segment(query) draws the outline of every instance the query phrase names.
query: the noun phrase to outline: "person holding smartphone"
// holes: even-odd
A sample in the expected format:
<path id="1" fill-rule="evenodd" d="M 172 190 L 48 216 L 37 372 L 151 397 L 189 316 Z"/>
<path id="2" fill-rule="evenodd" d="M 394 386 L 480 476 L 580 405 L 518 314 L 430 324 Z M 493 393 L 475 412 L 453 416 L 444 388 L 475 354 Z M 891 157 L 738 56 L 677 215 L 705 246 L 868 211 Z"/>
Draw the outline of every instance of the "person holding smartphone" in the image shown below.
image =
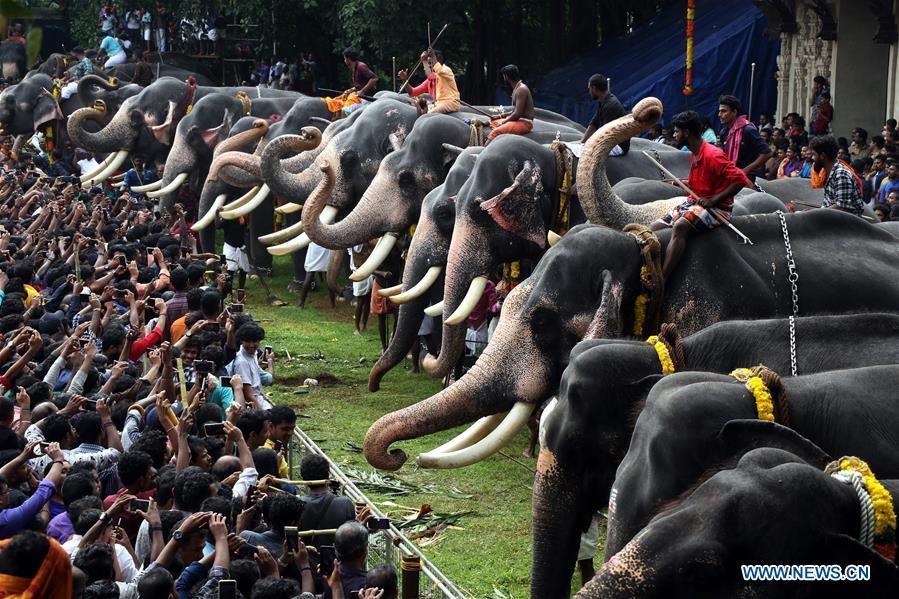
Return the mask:
<path id="1" fill-rule="evenodd" d="M 60 490 L 65 479 L 69 464 L 66 460 L 58 443 L 49 443 L 42 450 L 52 461 L 50 470 L 29 498 L 17 507 L 0 510 L 0 538 L 9 538 L 25 528 L 43 509 L 53 496 Z M 33 441 L 26 444 L 25 449 L 20 453 L 15 450 L 0 451 L 0 461 L 6 461 L 0 469 L 0 473 L 5 479 L 7 485 L 16 485 L 33 480 L 34 475 L 27 462 L 29 458 L 36 457 L 40 442 Z"/>

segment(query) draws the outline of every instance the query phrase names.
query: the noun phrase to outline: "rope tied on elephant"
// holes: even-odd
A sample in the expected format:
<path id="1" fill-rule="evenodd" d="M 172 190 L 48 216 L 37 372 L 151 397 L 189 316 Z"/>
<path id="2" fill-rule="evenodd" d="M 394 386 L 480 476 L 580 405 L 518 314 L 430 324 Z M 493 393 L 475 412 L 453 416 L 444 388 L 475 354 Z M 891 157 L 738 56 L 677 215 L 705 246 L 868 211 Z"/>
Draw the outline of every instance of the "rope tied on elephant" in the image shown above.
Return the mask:
<path id="1" fill-rule="evenodd" d="M 484 131 L 485 124 L 481 121 L 477 119 L 472 119 L 470 125 L 470 136 L 468 146 L 484 146 L 486 139 Z"/>
<path id="2" fill-rule="evenodd" d="M 241 102 L 243 110 L 243 116 L 249 115 L 251 108 L 251 101 L 248 95 L 243 91 L 237 91 L 236 98 Z"/>
<path id="3" fill-rule="evenodd" d="M 555 206 L 550 229 L 562 237 L 567 231 L 569 226 L 570 212 L 570 198 L 574 180 L 574 175 L 576 167 L 573 152 L 563 143 L 559 141 L 554 141 L 551 146 L 554 153 L 558 186 L 554 194 Z"/>
<path id="4" fill-rule="evenodd" d="M 643 337 L 649 332 L 657 332 L 664 290 L 664 283 L 661 273 L 661 245 L 655 233 L 648 227 L 641 224 L 632 223 L 625 226 L 623 231 L 633 236 L 638 244 L 643 261 L 643 265 L 640 271 L 640 278 L 642 290 L 635 300 L 633 334 L 638 337 Z"/>
<path id="5" fill-rule="evenodd" d="M 781 378 L 776 372 L 761 364 L 751 369 L 747 368 L 737 368 L 729 374 L 738 381 L 742 382 L 753 395 L 755 400 L 759 419 L 779 423 L 785 426 L 790 426 L 788 399 Z M 777 417 L 775 418 L 775 407 L 777 411 Z M 775 396 L 777 405 L 775 405 Z"/>
<path id="6" fill-rule="evenodd" d="M 191 112 L 193 107 L 193 102 L 195 95 L 197 86 L 196 79 L 191 75 L 189 75 L 185 82 L 187 86 L 186 93 L 180 107 L 183 112 L 182 116 L 185 116 Z"/>
<path id="7" fill-rule="evenodd" d="M 891 494 L 877 479 L 867 463 L 855 456 L 844 456 L 826 465 L 824 472 L 840 481 L 853 486 L 859 498 L 860 506 L 860 526 L 859 541 L 876 551 L 891 561 L 896 560 L 896 533 L 897 519 Z"/>
<path id="8" fill-rule="evenodd" d="M 646 342 L 654 347 L 658 355 L 662 369 L 663 377 L 685 368 L 685 363 L 683 343 L 683 339 L 679 333 L 676 324 L 670 323 L 662 323 L 659 334 L 647 338 Z"/>

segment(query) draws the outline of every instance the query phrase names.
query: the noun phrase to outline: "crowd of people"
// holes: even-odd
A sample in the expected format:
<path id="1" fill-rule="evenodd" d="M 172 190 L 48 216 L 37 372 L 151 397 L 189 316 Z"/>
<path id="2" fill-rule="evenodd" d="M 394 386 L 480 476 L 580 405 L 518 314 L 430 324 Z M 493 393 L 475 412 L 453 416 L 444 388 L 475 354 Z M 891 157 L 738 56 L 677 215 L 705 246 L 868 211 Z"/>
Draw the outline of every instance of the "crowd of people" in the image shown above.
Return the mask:
<path id="1" fill-rule="evenodd" d="M 365 572 L 370 513 L 330 490 L 328 461 L 318 455 L 305 455 L 299 468 L 304 481 L 318 481 L 307 488 L 289 484 L 286 460 L 297 416 L 289 406 L 271 404 L 264 389 L 275 377 L 275 354 L 264 343 L 265 331 L 241 302 L 243 291 L 234 288 L 226 257 L 197 252 L 180 204 L 169 214 L 155 214 L 152 202 L 123 191 L 82 190 L 77 177 L 47 175 L 26 152 L 17 162 L 4 155 L 0 176 L 0 398 L 0 596 L 62 598 L 244 597 L 248 599 L 308 596 L 381 598 L 396 596 L 396 571 L 383 568 Z M 336 533 L 309 538 L 298 531 L 336 529 Z"/>

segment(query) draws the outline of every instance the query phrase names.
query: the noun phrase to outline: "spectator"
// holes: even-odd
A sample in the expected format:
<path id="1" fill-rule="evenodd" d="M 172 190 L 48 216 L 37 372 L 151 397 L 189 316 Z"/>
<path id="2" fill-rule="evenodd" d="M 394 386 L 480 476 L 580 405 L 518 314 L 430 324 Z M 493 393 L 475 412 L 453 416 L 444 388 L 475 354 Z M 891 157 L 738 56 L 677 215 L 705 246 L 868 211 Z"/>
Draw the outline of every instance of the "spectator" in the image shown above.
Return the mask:
<path id="1" fill-rule="evenodd" d="M 394 567 L 390 565 L 385 565 L 374 568 L 368 571 L 366 577 L 365 589 L 380 589 L 384 594 L 378 597 L 381 599 L 397 599 L 398 595 L 398 576 Z"/>
<path id="2" fill-rule="evenodd" d="M 774 127 L 772 119 L 767 113 L 763 112 L 759 114 L 759 119 L 758 128 L 760 132 L 765 131 L 773 131 Z"/>
<path id="3" fill-rule="evenodd" d="M 831 136 L 819 136 L 812 139 L 810 147 L 816 169 L 822 169 L 827 173 L 824 188 L 824 199 L 822 203 L 822 208 L 830 208 L 861 215 L 864 208 L 862 196 L 862 186 L 859 178 L 852 170 L 843 163 L 837 160 L 837 147 L 836 140 Z"/>
<path id="4" fill-rule="evenodd" d="M 787 137 L 789 144 L 799 147 L 808 143 L 808 134 L 805 130 L 805 120 L 798 113 L 790 113 L 787 117 L 789 125 Z"/>
<path id="5" fill-rule="evenodd" d="M 11 539 L 0 541 L 0 596 L 9 597 L 31 597 L 45 599 L 70 599 L 72 595 L 72 570 L 68 556 L 58 542 L 34 531 L 25 531 Z"/>
<path id="6" fill-rule="evenodd" d="M 831 121 L 833 120 L 833 107 L 830 103 L 831 97 L 829 91 L 822 91 L 820 94 L 820 100 L 817 108 L 817 112 L 813 122 L 812 130 L 813 134 L 821 135 L 826 134 L 829 130 Z"/>
<path id="7" fill-rule="evenodd" d="M 827 134 L 826 127 L 832 119 L 832 107 L 828 113 L 830 114 L 829 118 L 822 119 L 821 113 L 825 98 L 825 93 L 828 102 L 830 98 L 829 87 L 829 81 L 824 77 L 819 75 L 814 77 L 810 98 L 812 135 L 818 135 Z M 823 123 L 825 130 L 818 130 L 819 123 Z"/>
<path id="8" fill-rule="evenodd" d="M 127 171 L 124 177 L 124 185 L 123 190 L 129 192 L 132 197 L 140 200 L 146 197 L 144 193 L 132 191 L 132 187 L 141 186 L 157 181 L 155 169 L 146 166 L 142 157 L 135 156 L 133 160 L 133 168 Z"/>
<path id="9" fill-rule="evenodd" d="M 328 483 L 309 486 L 307 494 L 302 497 L 304 504 L 304 511 L 300 526 L 305 530 L 322 530 L 335 529 L 355 518 L 355 509 L 353 503 L 346 497 L 333 495 Z M 300 470 L 302 479 L 308 481 L 328 481 L 330 477 L 330 468 L 326 459 L 316 454 L 308 454 L 302 460 Z M 329 546 L 334 544 L 334 535 L 321 535 L 311 539 L 310 544 L 317 546 L 325 545 Z M 323 561 L 329 564 L 333 554 L 323 555 Z"/>
<path id="10" fill-rule="evenodd" d="M 868 134 L 866 130 L 859 127 L 857 127 L 852 130 L 852 143 L 849 147 L 849 153 L 853 161 L 854 160 L 863 160 L 869 157 L 872 152 L 872 148 L 868 141 Z"/>
<path id="11" fill-rule="evenodd" d="M 794 177 L 798 177 L 802 166 L 796 147 L 792 146 L 787 149 L 785 157 L 781 162 L 778 169 L 777 178 L 780 179 Z"/>
<path id="12" fill-rule="evenodd" d="M 702 116 L 701 121 L 703 129 L 702 138 L 707 142 L 716 145 L 719 143 L 718 137 L 712 128 L 709 119 Z M 767 144 L 769 142 L 765 139 L 765 135 L 760 129 L 760 134 Z M 766 134 L 770 135 L 770 131 Z"/>
<path id="13" fill-rule="evenodd" d="M 878 201 L 881 205 L 887 203 L 887 198 L 890 192 L 894 190 L 899 190 L 899 161 L 893 158 L 888 158 L 886 161 L 886 167 L 887 179 L 885 179 L 879 189 L 878 196 Z"/>
<path id="14" fill-rule="evenodd" d="M 269 410 L 271 429 L 270 436 L 263 446 L 273 449 L 278 455 L 279 477 L 284 478 L 289 478 L 289 468 L 285 457 L 289 449 L 289 445 L 293 435 L 297 420 L 297 416 L 293 409 L 288 406 L 276 405 Z"/>
<path id="15" fill-rule="evenodd" d="M 803 178 L 810 179 L 813 165 L 812 162 L 811 149 L 807 146 L 803 146 L 800 151 L 801 167 L 797 176 Z"/>
<path id="16" fill-rule="evenodd" d="M 264 377 L 270 385 L 274 372 L 274 355 L 266 352 L 267 370 L 262 370 L 257 355 L 261 341 L 265 338 L 265 330 L 256 323 L 249 323 L 240 327 L 235 335 L 236 341 L 240 348 L 229 370 L 232 375 L 239 375 L 243 382 L 243 397 L 249 402 L 254 402 L 259 409 L 269 409 L 272 405 L 261 389 Z"/>
<path id="17" fill-rule="evenodd" d="M 787 139 L 785 130 L 781 128 L 776 128 L 772 130 L 772 136 L 771 145 L 773 145 L 774 150 L 781 149 L 785 151 L 789 144 Z"/>
<path id="18" fill-rule="evenodd" d="M 338 527 L 335 535 L 334 546 L 339 562 L 338 566 L 344 597 L 349 597 L 365 587 L 367 573 L 365 569 L 368 555 L 368 540 L 369 534 L 367 528 L 355 520 L 345 523 Z M 330 589 L 326 589 L 325 596 L 327 598 L 332 596 Z"/>
<path id="19" fill-rule="evenodd" d="M 735 96 L 725 95 L 719 98 L 719 119 L 724 127 L 721 131 L 720 135 L 726 155 L 733 162 L 753 181 L 758 176 L 764 177 L 763 167 L 770 154 L 770 149 L 761 138 L 756 128 L 741 111 L 741 104 Z"/>

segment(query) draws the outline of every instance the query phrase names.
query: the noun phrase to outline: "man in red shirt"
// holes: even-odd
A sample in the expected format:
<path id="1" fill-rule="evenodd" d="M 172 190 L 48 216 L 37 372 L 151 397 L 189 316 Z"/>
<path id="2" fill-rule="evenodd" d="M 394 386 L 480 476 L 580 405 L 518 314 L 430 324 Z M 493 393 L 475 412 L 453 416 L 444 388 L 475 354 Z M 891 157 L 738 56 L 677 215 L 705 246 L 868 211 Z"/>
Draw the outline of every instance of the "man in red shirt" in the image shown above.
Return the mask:
<path id="1" fill-rule="evenodd" d="M 749 179 L 725 154 L 722 150 L 704 141 L 701 137 L 703 130 L 699 115 L 694 111 L 686 111 L 675 116 L 672 121 L 676 147 L 687 146 L 692 154 L 691 167 L 687 185 L 698 197 L 689 196 L 687 200 L 664 217 L 650 226 L 654 232 L 670 226 L 673 232 L 667 247 L 662 272 L 664 280 L 668 279 L 683 253 L 687 239 L 691 233 L 708 231 L 723 224 L 711 213 L 712 209 L 725 220 L 730 218 L 735 194 L 743 187 L 751 187 Z"/>

